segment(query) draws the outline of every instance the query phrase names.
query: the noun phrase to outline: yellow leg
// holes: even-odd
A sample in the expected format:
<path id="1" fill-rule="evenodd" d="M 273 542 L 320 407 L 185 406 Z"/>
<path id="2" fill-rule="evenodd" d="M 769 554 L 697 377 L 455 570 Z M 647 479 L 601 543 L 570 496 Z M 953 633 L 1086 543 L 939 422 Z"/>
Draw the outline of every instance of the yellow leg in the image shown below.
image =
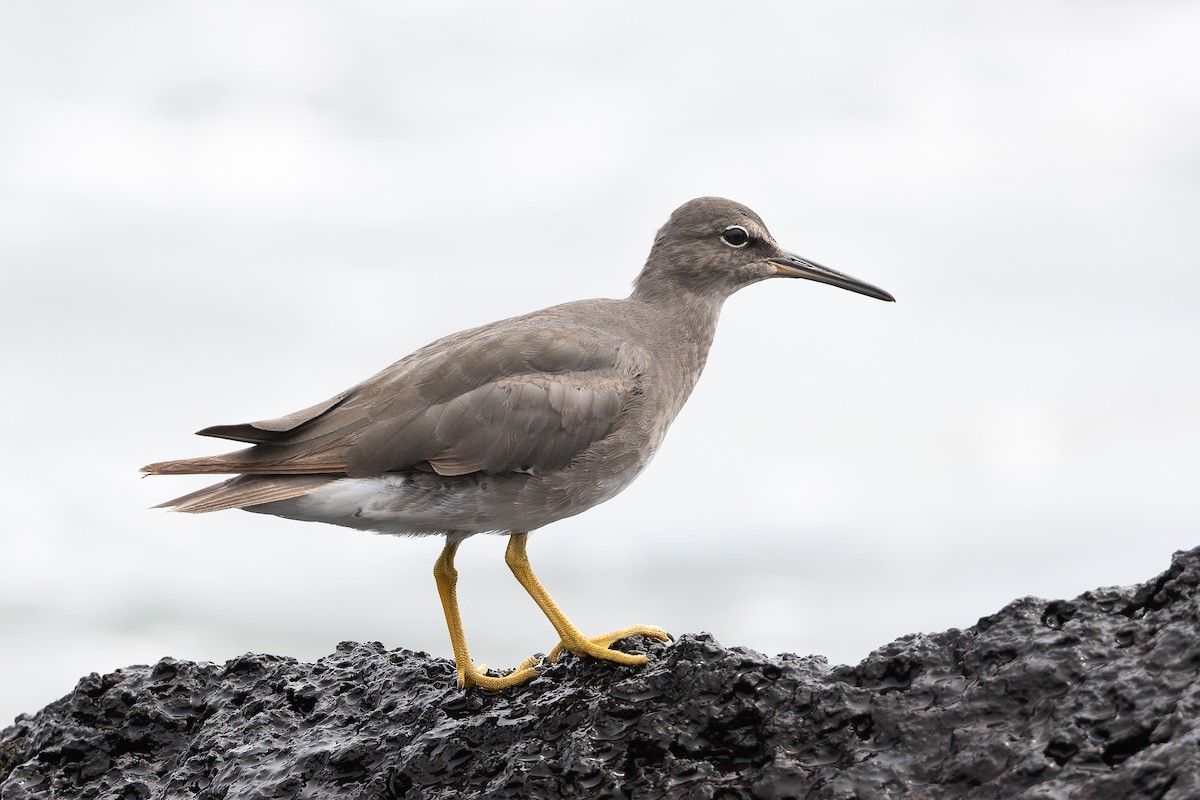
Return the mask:
<path id="1" fill-rule="evenodd" d="M 516 578 L 539 606 L 560 636 L 560 641 L 550 653 L 550 660 L 555 662 L 564 649 L 580 657 L 589 656 L 626 665 L 638 665 L 646 663 L 647 657 L 610 650 L 609 646 L 620 639 L 641 635 L 666 641 L 670 638 L 666 631 L 658 627 L 635 625 L 591 638 L 585 636 L 566 616 L 553 600 L 533 572 L 526 553 L 527 533 L 513 533 L 510 537 L 506 553 L 506 562 Z M 528 658 L 519 669 L 529 667 L 534 660 Z"/>
<path id="2" fill-rule="evenodd" d="M 433 570 L 445 615 L 456 663 L 458 685 L 462 688 L 478 687 L 494 691 L 521 684 L 537 676 L 538 671 L 525 663 L 511 674 L 501 677 L 491 677 L 485 674 L 487 667 L 476 668 L 471 659 L 466 642 L 456 594 L 457 571 L 454 566 L 454 559 L 458 545 L 457 541 L 448 539 L 445 547 L 436 562 Z"/>

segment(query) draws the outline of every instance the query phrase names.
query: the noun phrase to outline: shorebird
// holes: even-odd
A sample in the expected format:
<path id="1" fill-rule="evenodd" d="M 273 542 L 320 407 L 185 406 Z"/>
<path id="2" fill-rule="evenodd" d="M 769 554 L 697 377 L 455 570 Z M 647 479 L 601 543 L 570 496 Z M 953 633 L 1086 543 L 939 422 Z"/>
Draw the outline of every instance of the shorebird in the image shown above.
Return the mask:
<path id="1" fill-rule="evenodd" d="M 660 230 L 629 298 L 570 302 L 451 335 L 430 344 L 335 397 L 278 419 L 205 428 L 198 434 L 248 443 L 249 447 L 228 454 L 155 463 L 141 469 L 150 474 L 232 474 L 237 476 L 159 505 L 192 513 L 237 509 L 398 535 L 444 535 L 446 543 L 433 569 L 449 632 L 460 686 L 497 690 L 521 684 L 540 674 L 532 656 L 506 675 L 491 675 L 474 664 L 468 651 L 456 594 L 455 553 L 466 537 L 489 532 L 509 535 L 506 563 L 552 624 L 560 640 L 549 655 L 552 662 L 564 651 L 631 666 L 646 663 L 646 657 L 613 650 L 611 644 L 628 637 L 670 638 L 660 627 L 635 625 L 593 637 L 585 636 L 563 613 L 534 574 L 526 554 L 527 533 L 607 501 L 628 486 L 650 461 L 702 373 L 724 300 L 741 288 L 769 278 L 802 278 L 893 302 L 887 291 L 780 249 L 759 216 L 746 207 L 723 198 L 698 198 L 679 207 Z"/>

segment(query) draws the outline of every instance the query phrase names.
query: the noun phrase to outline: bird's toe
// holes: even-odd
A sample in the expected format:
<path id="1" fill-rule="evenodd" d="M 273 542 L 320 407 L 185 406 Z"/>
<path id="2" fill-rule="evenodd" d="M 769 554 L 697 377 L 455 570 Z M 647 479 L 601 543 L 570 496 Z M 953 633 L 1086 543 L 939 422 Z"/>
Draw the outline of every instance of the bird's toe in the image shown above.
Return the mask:
<path id="1" fill-rule="evenodd" d="M 592 637 L 579 636 L 570 640 L 562 640 L 552 650 L 549 657 L 552 663 L 556 662 L 563 652 L 570 652 L 579 657 L 587 656 L 629 666 L 635 666 L 647 663 L 647 657 L 643 655 L 625 653 L 610 649 L 612 644 L 620 640 L 634 636 L 643 636 L 669 642 L 671 636 L 664 630 L 656 626 L 634 625 Z"/>
<path id="2" fill-rule="evenodd" d="M 490 691 L 498 691 L 523 684 L 538 676 L 540 672 L 531 666 L 531 659 L 526 659 L 521 665 L 508 674 L 501 676 L 492 676 L 487 674 L 487 666 L 482 664 L 477 667 L 473 665 L 460 666 L 457 670 L 457 685 L 462 689 L 478 688 Z"/>

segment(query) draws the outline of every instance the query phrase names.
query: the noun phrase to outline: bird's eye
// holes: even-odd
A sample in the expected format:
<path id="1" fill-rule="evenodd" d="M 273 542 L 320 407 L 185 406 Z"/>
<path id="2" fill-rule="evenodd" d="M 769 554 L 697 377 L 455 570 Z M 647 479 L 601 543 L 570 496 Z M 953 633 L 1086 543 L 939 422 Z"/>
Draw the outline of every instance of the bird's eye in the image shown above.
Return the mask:
<path id="1" fill-rule="evenodd" d="M 750 236 L 748 232 L 744 227 L 735 225 L 726 228 L 721 234 L 721 238 L 724 243 L 732 247 L 739 248 L 746 246 L 750 240 Z"/>

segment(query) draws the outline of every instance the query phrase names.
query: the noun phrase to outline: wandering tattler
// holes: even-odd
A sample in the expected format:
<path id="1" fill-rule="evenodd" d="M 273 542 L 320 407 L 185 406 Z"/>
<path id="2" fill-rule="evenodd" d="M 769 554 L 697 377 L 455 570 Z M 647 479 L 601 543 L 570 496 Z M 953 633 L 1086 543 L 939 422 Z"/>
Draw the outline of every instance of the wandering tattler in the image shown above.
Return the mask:
<path id="1" fill-rule="evenodd" d="M 561 639 L 549 655 L 553 662 L 564 650 L 627 665 L 645 664 L 646 658 L 609 649 L 615 641 L 636 635 L 667 639 L 661 628 L 637 625 L 589 638 L 570 622 L 534 575 L 526 555 L 527 533 L 605 502 L 629 485 L 650 461 L 702 373 L 724 300 L 741 287 L 774 277 L 804 278 L 892 302 L 887 291 L 782 250 L 754 211 L 724 198 L 699 198 L 680 206 L 660 230 L 629 298 L 587 300 L 563 304 L 448 336 L 419 350 L 338 396 L 278 419 L 206 428 L 198 433 L 253 445 L 225 455 L 154 463 L 142 469 L 151 474 L 233 474 L 237 476 L 160 505 L 184 512 L 208 512 L 231 508 L 400 535 L 444 534 L 447 542 L 433 569 L 455 655 L 459 685 L 494 690 L 520 684 L 538 675 L 533 656 L 504 677 L 491 676 L 475 666 L 468 652 L 456 595 L 455 552 L 464 539 L 485 531 L 509 534 L 505 563 L 548 618 Z"/>

